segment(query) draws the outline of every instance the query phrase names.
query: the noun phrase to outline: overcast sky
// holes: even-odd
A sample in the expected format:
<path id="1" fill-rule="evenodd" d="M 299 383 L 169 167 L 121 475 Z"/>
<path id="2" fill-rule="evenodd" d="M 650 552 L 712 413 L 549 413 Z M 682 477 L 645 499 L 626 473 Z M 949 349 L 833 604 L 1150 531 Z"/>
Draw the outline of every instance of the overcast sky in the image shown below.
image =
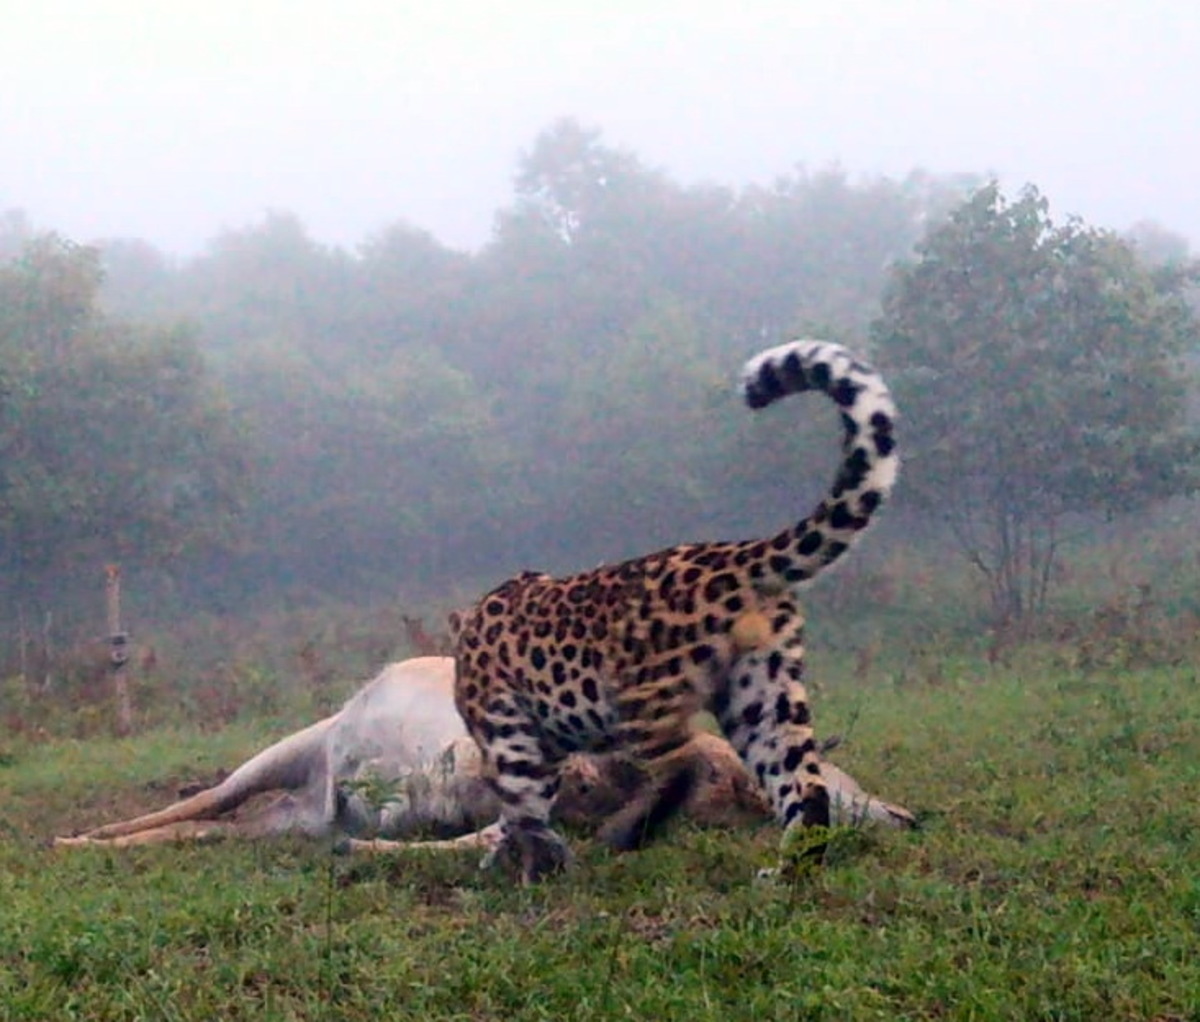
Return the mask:
<path id="1" fill-rule="evenodd" d="M 55 228 L 78 240 L 135 235 L 177 254 L 192 253 L 222 228 L 246 226 L 268 209 L 294 211 L 320 240 L 351 246 L 398 219 L 429 229 L 449 245 L 476 246 L 488 237 L 495 209 L 508 202 L 518 153 L 558 116 L 570 115 L 682 181 L 767 182 L 800 162 L 816 169 L 838 162 L 852 174 L 902 175 L 918 165 L 935 171 L 995 171 L 1009 188 L 1033 180 L 1061 211 L 1116 229 L 1150 217 L 1200 243 L 1200 8 L 1199 0 L 763 0 L 553 0 L 417 0 L 0 0 L 0 208 L 24 208 L 39 227 Z"/>

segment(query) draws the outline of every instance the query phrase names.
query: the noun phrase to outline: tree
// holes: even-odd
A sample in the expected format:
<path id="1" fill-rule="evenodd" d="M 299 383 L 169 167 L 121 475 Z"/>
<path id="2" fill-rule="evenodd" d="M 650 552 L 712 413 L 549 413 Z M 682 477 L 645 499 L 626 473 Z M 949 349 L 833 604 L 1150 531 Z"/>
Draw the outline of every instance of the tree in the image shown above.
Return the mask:
<path id="1" fill-rule="evenodd" d="M 1124 239 L 1137 249 L 1144 261 L 1151 265 L 1180 264 L 1188 261 L 1190 246 L 1186 237 L 1152 220 L 1140 220 L 1132 225 L 1123 235 Z"/>
<path id="2" fill-rule="evenodd" d="M 150 243 L 141 239 L 116 237 L 97 242 L 104 276 L 99 300 L 106 313 L 125 320 L 138 321 L 170 319 L 178 314 L 177 273 L 173 261 Z"/>
<path id="3" fill-rule="evenodd" d="M 207 252 L 186 266 L 179 283 L 179 314 L 189 315 L 202 329 L 209 354 L 227 361 L 246 348 L 264 344 L 305 342 L 322 345 L 341 334 L 345 310 L 354 297 L 349 256 L 339 249 L 331 249 L 313 240 L 300 220 L 292 213 L 271 211 L 258 223 L 240 230 L 226 230 L 210 241 Z"/>
<path id="4" fill-rule="evenodd" d="M 354 269 L 354 300 L 348 309 L 338 341 L 347 357 L 357 359 L 386 356 L 399 349 L 456 340 L 461 331 L 462 310 L 468 295 L 470 257 L 442 246 L 430 233 L 396 222 L 361 245 Z"/>
<path id="5" fill-rule="evenodd" d="M 1188 275 L 1170 267 L 1155 271 L 1140 262 L 1134 248 L 1110 232 L 1089 228 L 1077 220 L 1054 224 L 1045 199 L 1031 186 L 1010 202 L 993 183 L 981 188 L 918 245 L 916 260 L 895 267 L 874 332 L 876 348 L 895 383 L 909 453 L 904 484 L 908 496 L 948 523 L 963 552 L 987 580 L 998 621 L 1014 623 L 1043 608 L 1065 516 L 1073 513 L 1130 511 L 1194 487 L 1200 440 L 1186 423 L 1186 375 L 1180 356 L 1200 340 L 1200 329 L 1183 296 Z"/>
<path id="6" fill-rule="evenodd" d="M 573 119 L 563 118 L 538 135 L 531 150 L 522 155 L 516 179 L 516 190 L 520 208 L 535 215 L 565 245 L 575 244 L 617 213 L 642 204 L 668 185 L 665 176 L 645 168 L 634 154 L 601 144 L 599 130 L 585 128 Z"/>
<path id="7" fill-rule="evenodd" d="M 367 592 L 394 594 L 397 586 L 440 583 L 463 573 L 495 537 L 489 526 L 507 473 L 507 445 L 469 375 L 428 348 L 411 347 L 333 372 L 302 351 L 277 347 L 241 361 L 228 382 L 252 442 L 257 491 L 247 517 L 248 541 L 235 571 L 254 586 L 345 596 Z"/>
<path id="8" fill-rule="evenodd" d="M 751 186 L 742 193 L 736 212 L 743 242 L 731 263 L 730 304 L 740 306 L 744 325 L 771 335 L 786 334 L 802 322 L 823 324 L 860 337 L 878 311 L 878 302 L 890 263 L 909 255 L 920 236 L 922 223 L 943 218 L 950 195 L 956 203 L 969 192 L 960 177 L 941 178 L 916 171 L 903 181 L 872 177 L 854 182 L 837 166 L 814 172 L 798 166 L 792 174 L 779 177 L 770 188 Z"/>
<path id="9" fill-rule="evenodd" d="M 191 338 L 179 330 L 134 328 L 105 318 L 96 310 L 101 274 L 97 251 L 50 235 L 32 237 L 18 256 L 0 268 L 0 362 L 7 370 L 0 404 L 0 562 L 6 590 L 36 597 L 36 590 L 73 565 L 119 559 L 147 563 L 204 545 L 225 532 L 242 493 L 241 447 L 225 405 Z"/>

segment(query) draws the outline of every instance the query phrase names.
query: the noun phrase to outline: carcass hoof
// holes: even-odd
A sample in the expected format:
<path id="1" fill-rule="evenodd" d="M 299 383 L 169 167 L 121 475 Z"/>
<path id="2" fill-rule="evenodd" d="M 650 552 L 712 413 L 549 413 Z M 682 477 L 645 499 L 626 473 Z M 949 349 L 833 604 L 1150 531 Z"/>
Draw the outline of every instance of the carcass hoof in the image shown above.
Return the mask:
<path id="1" fill-rule="evenodd" d="M 573 857 L 569 847 L 561 836 L 551 829 L 542 830 L 524 835 L 522 854 L 522 880 L 526 885 L 536 883 L 546 876 L 563 871 L 569 868 L 573 861 Z"/>
<path id="2" fill-rule="evenodd" d="M 524 885 L 536 883 L 545 877 L 569 868 L 573 860 L 569 847 L 560 835 L 548 827 L 531 828 L 509 828 L 504 835 L 483 857 L 480 863 L 480 869 L 489 869 L 502 864 L 518 872 Z"/>

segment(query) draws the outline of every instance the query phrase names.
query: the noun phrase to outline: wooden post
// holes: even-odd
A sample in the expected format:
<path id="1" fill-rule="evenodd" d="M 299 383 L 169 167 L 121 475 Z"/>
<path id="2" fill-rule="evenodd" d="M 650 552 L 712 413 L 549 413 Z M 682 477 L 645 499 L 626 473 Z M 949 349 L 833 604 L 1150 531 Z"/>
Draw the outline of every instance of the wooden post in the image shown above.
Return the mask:
<path id="1" fill-rule="evenodd" d="M 42 681 L 42 692 L 49 692 L 52 686 L 52 673 L 54 662 L 54 654 L 51 636 L 52 616 L 52 611 L 47 610 L 44 615 L 42 633 L 42 654 L 44 665 L 44 675 Z"/>
<path id="2" fill-rule="evenodd" d="M 28 637 L 25 622 L 23 606 L 18 606 L 18 639 L 19 661 L 19 676 L 23 685 L 27 682 L 28 672 Z"/>
<path id="3" fill-rule="evenodd" d="M 132 710 L 126 669 L 128 661 L 128 635 L 121 629 L 120 598 L 120 583 L 121 573 L 119 565 L 111 564 L 106 566 L 106 596 L 111 668 L 116 706 L 116 731 L 118 735 L 127 736 L 132 732 Z"/>

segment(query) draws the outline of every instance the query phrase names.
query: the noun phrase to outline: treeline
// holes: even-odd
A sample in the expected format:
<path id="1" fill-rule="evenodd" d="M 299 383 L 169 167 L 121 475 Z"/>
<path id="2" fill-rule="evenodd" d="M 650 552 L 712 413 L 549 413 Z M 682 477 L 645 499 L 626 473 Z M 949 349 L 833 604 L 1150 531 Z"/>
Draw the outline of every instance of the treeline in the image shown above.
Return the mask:
<path id="1" fill-rule="evenodd" d="M 415 226 L 395 223 L 351 251 L 319 244 L 288 212 L 218 235 L 198 258 L 176 261 L 140 240 L 116 239 L 85 247 L 35 230 L 13 213 L 0 230 L 0 593 L 8 615 L 71 609 L 82 591 L 93 601 L 103 563 L 118 560 L 163 614 L 190 608 L 220 613 L 333 599 L 370 602 L 419 593 L 463 597 L 519 568 L 576 569 L 684 539 L 739 536 L 775 527 L 821 492 L 835 460 L 836 419 L 816 401 L 751 417 L 738 403 L 733 378 L 742 359 L 767 344 L 808 332 L 875 349 L 901 380 L 924 367 L 992 387 L 1005 371 L 1003 355 L 1035 329 L 1052 328 L 1067 346 L 1112 314 L 1103 274 L 1110 272 L 1145 299 L 1086 369 L 1089 375 L 1135 371 L 1134 336 L 1164 384 L 1146 392 L 1165 411 L 1117 426 L 1131 454 L 1143 427 L 1176 435 L 1186 391 L 1173 361 L 1192 344 L 1187 246 L 1168 231 L 1143 224 L 1137 265 L 1112 253 L 1135 251 L 1119 239 L 1040 254 L 1047 259 L 1082 259 L 1100 290 L 1075 319 L 1008 324 L 1000 341 L 967 324 L 961 345 L 929 342 L 931 322 L 954 323 L 955 285 L 904 274 L 902 260 L 993 260 L 996 299 L 1037 279 L 1028 308 L 1054 298 L 1054 280 L 988 249 L 1005 217 L 1033 215 L 1026 243 L 1038 248 L 1052 228 L 1043 206 L 1029 214 L 968 176 L 854 180 L 839 170 L 792 171 L 768 186 L 683 185 L 569 120 L 545 130 L 519 161 L 512 204 L 497 213 L 492 239 L 478 254 L 452 251 Z M 1100 504 L 1091 478 L 1064 480 L 1084 497 L 1028 510 L 1045 517 Z M 1122 491 L 1134 504 L 1145 476 L 1123 468 Z M 977 345 L 1001 344 L 996 365 L 979 363 Z M 944 251 L 932 243 L 939 229 L 957 231 Z M 1173 476 L 1155 498 L 1191 485 Z M 905 399 L 920 404 L 920 384 Z"/>

